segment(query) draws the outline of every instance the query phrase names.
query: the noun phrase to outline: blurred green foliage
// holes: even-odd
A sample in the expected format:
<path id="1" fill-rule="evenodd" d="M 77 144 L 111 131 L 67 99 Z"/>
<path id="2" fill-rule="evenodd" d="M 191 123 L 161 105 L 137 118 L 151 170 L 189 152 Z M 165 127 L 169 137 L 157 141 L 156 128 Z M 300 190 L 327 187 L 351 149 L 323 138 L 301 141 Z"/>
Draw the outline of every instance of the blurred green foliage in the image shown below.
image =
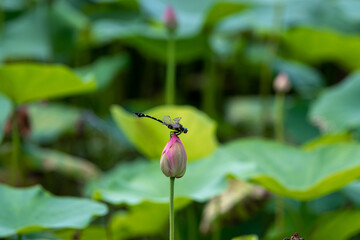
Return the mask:
<path id="1" fill-rule="evenodd" d="M 134 112 L 143 112 L 160 119 L 165 115 L 182 118 L 181 122 L 190 132 L 180 135 L 188 156 L 187 173 L 175 184 L 176 239 L 282 239 L 298 232 L 304 239 L 360 239 L 359 210 L 359 151 L 360 127 L 359 100 L 360 2 L 353 0 L 225 0 L 171 0 L 1 0 L 0 5 L 0 169 L 0 182 L 12 186 L 0 185 L 0 236 L 12 239 L 16 234 L 24 239 L 167 239 L 168 211 L 168 179 L 161 174 L 158 161 L 169 137 L 169 128 L 149 119 L 136 119 Z M 169 5 L 174 7 L 178 25 L 175 35 L 176 85 L 176 105 L 164 105 L 168 34 L 163 18 L 165 8 Z M 290 92 L 280 93 L 273 89 L 273 79 L 280 73 L 286 73 L 291 86 Z M 228 182 L 242 179 L 254 189 L 235 201 L 230 194 L 239 192 Z M 17 188 L 39 184 L 56 195 L 73 195 L 84 199 L 67 199 L 50 195 L 40 187 Z M 278 126 L 284 126 L 284 142 L 276 142 L 274 135 Z M 284 97 L 283 120 L 277 116 L 280 95 Z M 206 232 L 199 222 L 209 222 Z M 104 216 L 91 222 L 93 216 Z M 207 212 L 209 204 L 216 207 Z"/>

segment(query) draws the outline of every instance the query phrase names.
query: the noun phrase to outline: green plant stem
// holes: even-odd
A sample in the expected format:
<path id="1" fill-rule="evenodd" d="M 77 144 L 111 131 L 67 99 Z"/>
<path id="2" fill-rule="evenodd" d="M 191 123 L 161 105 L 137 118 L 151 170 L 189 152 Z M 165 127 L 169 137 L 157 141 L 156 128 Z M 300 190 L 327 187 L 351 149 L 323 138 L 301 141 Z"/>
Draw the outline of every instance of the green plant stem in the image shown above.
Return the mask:
<path id="1" fill-rule="evenodd" d="M 221 233 L 220 220 L 220 216 L 217 216 L 213 222 L 213 229 L 212 240 L 220 240 L 221 238 Z M 221 199 L 219 196 L 215 198 L 215 212 L 220 213 L 221 211 Z"/>
<path id="2" fill-rule="evenodd" d="M 17 235 L 17 240 L 22 240 L 22 235 L 20 234 Z"/>
<path id="3" fill-rule="evenodd" d="M 21 176 L 19 160 L 20 148 L 20 138 L 18 128 L 17 112 L 15 109 L 15 111 L 12 123 L 12 161 L 11 166 L 12 164 L 11 171 L 11 184 L 15 185 L 19 182 L 21 182 Z"/>
<path id="4" fill-rule="evenodd" d="M 284 210 L 284 199 L 280 196 L 279 195 L 275 195 L 275 225 L 279 234 L 285 233 L 284 232 L 285 221 Z"/>
<path id="5" fill-rule="evenodd" d="M 170 205 L 169 203 L 170 209 L 170 230 L 169 239 L 171 240 L 175 240 L 175 232 L 174 209 L 174 187 L 175 177 L 170 177 Z"/>
<path id="6" fill-rule="evenodd" d="M 285 137 L 284 136 L 284 114 L 285 98 L 285 94 L 280 92 L 277 92 L 275 98 L 275 116 L 274 123 L 275 139 L 279 142 L 284 142 Z M 277 230 L 279 234 L 283 233 L 284 229 L 285 222 L 284 209 L 284 201 L 282 197 L 278 195 L 275 195 L 275 223 Z"/>
<path id="7" fill-rule="evenodd" d="M 275 118 L 274 127 L 275 135 L 275 139 L 280 142 L 284 142 L 284 111 L 285 101 L 285 97 L 284 93 L 277 93 L 275 97 Z"/>
<path id="8" fill-rule="evenodd" d="M 167 63 L 166 84 L 166 104 L 174 104 L 175 102 L 175 76 L 176 72 L 175 65 L 175 37 L 173 32 L 169 32 L 169 36 L 167 53 L 168 53 Z"/>

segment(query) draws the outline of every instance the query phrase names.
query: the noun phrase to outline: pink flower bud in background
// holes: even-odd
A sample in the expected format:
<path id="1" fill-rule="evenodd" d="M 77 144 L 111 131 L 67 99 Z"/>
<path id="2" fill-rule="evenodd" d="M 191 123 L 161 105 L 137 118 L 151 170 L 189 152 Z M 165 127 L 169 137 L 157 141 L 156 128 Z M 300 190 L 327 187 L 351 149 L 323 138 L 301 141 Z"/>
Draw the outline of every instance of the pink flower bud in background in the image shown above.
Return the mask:
<path id="1" fill-rule="evenodd" d="M 174 9 L 170 6 L 167 6 L 164 13 L 164 21 L 165 25 L 169 31 L 174 31 L 177 27 L 177 22 L 175 13 Z"/>
<path id="2" fill-rule="evenodd" d="M 289 78 L 287 74 L 283 72 L 282 72 L 278 74 L 273 83 L 274 90 L 277 92 L 281 93 L 285 93 L 291 90 L 291 84 Z"/>
<path id="3" fill-rule="evenodd" d="M 185 149 L 181 141 L 176 134 L 173 134 L 164 149 L 161 157 L 160 164 L 161 169 L 165 176 L 169 177 L 173 177 L 180 178 L 185 174 L 187 157 Z"/>

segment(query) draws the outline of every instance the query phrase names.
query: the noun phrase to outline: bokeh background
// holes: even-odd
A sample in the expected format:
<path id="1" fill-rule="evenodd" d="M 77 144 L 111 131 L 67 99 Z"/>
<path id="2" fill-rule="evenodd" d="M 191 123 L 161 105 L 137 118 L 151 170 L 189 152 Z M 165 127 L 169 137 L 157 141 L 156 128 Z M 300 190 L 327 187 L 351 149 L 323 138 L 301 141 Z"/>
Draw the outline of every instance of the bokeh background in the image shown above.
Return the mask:
<path id="1" fill-rule="evenodd" d="M 136 118 L 132 112 L 144 112 L 161 119 L 165 115 L 182 118 L 181 123 L 189 129 L 189 133 L 180 135 L 188 155 L 187 174 L 175 182 L 176 239 L 190 240 L 201 239 L 283 239 L 297 232 L 306 239 L 360 239 L 360 147 L 360 71 L 360 2 L 354 0 L 113 0 L 0 0 L 0 183 L 0 239 L 84 239 L 88 240 L 149 239 L 168 239 L 168 179 L 160 172 L 159 161 L 163 149 L 169 138 L 169 129 L 152 120 Z M 168 7 L 173 7 L 177 28 L 169 32 L 163 15 Z M 74 203 L 59 203 L 61 196 L 73 196 L 92 204 L 83 209 Z M 166 87 L 173 68 L 175 79 L 173 93 Z M 47 203 L 48 197 L 55 201 Z"/>

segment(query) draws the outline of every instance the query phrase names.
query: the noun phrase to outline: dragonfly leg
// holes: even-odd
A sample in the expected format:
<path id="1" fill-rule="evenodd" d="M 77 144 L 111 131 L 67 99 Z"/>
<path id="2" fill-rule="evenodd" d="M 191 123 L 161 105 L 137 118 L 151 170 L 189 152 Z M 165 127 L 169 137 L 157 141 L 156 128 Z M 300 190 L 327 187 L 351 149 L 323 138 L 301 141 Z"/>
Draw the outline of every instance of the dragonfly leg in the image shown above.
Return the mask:
<path id="1" fill-rule="evenodd" d="M 171 131 L 170 134 L 170 139 L 174 133 L 177 135 L 176 131 Z"/>

